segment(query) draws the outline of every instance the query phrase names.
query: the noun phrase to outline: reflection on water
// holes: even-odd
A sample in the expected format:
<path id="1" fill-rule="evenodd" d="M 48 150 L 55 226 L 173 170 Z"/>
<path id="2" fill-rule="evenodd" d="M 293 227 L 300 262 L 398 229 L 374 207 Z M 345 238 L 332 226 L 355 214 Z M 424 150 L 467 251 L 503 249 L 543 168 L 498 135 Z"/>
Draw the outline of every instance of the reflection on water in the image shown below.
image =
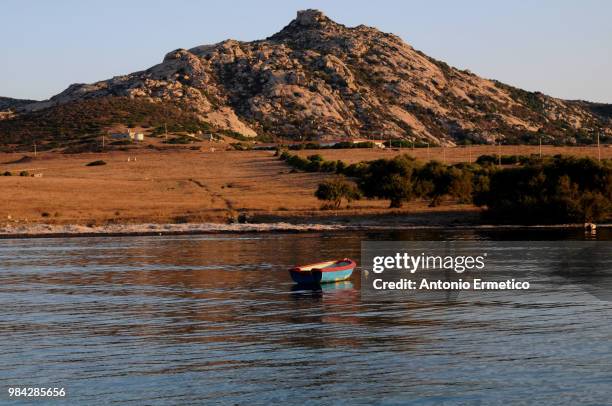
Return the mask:
<path id="1" fill-rule="evenodd" d="M 609 402 L 612 373 L 612 304 L 596 300 L 560 304 L 522 302 L 520 298 L 502 301 L 382 303 L 361 301 L 359 271 L 350 280 L 313 290 L 295 287 L 286 271 L 290 265 L 316 262 L 322 258 L 359 257 L 361 240 L 528 239 L 582 238 L 581 232 L 548 231 L 530 232 L 413 230 L 404 232 L 305 234 L 284 234 L 10 240 L 0 241 L 0 391 L 4 402 L 8 386 L 58 386 L 67 388 L 67 403 L 93 404 L 102 399 L 122 404 L 131 401 L 141 404 L 190 404 L 223 399 L 225 403 L 373 403 L 498 403 L 517 402 L 567 404 Z"/>

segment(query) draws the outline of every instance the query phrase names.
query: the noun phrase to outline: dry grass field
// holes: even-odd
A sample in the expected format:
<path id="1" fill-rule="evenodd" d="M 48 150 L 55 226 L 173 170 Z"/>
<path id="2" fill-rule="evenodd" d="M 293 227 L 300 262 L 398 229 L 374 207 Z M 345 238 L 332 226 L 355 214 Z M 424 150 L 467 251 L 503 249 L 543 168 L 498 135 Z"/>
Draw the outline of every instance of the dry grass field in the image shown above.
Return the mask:
<path id="1" fill-rule="evenodd" d="M 301 210 L 316 208 L 318 204 L 312 193 L 318 182 L 318 175 L 300 173 L 288 174 L 289 169 L 268 152 L 235 152 L 231 151 L 205 152 L 183 150 L 163 151 L 136 150 L 131 152 L 115 152 L 103 154 L 86 154 L 70 155 L 49 153 L 40 155 L 35 161 L 24 163 L 7 163 L 19 159 L 20 155 L 0 155 L 0 172 L 11 171 L 13 176 L 0 176 L 0 219 L 24 221 L 71 223 L 96 222 L 133 222 L 220 221 L 238 211 L 259 211 L 282 210 L 286 207 Z M 44 174 L 42 178 L 14 176 L 23 170 Z M 84 165 L 95 160 L 104 160 L 108 165 L 88 167 Z"/>
<path id="2" fill-rule="evenodd" d="M 308 217 L 320 209 L 321 203 L 312 195 L 318 184 L 327 174 L 291 173 L 291 168 L 267 151 L 194 151 L 183 149 L 160 151 L 141 149 L 125 152 L 74 154 L 43 153 L 31 162 L 18 162 L 22 154 L 0 154 L 0 174 L 10 170 L 13 176 L 0 176 L 0 223 L 101 224 L 122 223 L 224 222 L 243 213 L 265 217 Z M 355 203 L 350 210 L 344 210 L 343 215 L 365 210 L 371 212 L 385 211 L 388 203 L 383 201 L 362 201 Z M 21 171 L 41 173 L 42 177 L 19 177 Z M 85 166 L 95 160 L 104 160 L 108 164 L 101 166 Z M 335 214 L 324 212 L 324 216 Z"/>
<path id="3" fill-rule="evenodd" d="M 428 208 L 426 202 L 412 202 L 401 210 L 389 211 L 387 201 L 362 200 L 338 211 L 320 211 L 321 203 L 312 194 L 326 174 L 294 172 L 269 151 L 211 151 L 207 147 L 199 151 L 178 148 L 161 151 L 146 149 L 119 152 L 76 154 L 44 153 L 29 162 L 20 161 L 22 154 L 0 154 L 0 174 L 10 170 L 13 176 L 0 176 L 0 223 L 99 224 L 127 223 L 224 222 L 245 213 L 254 220 L 273 221 L 281 219 L 301 218 L 303 222 L 312 220 L 310 216 L 318 216 L 318 220 L 345 217 L 377 215 L 381 214 L 436 213 L 474 211 L 475 207 L 455 205 L 448 202 L 434 209 Z M 327 159 L 341 159 L 347 162 L 354 162 L 392 156 L 401 153 L 410 153 L 421 159 L 427 159 L 426 149 L 396 151 L 351 149 L 346 150 L 299 151 L 300 155 L 319 153 Z M 473 147 L 471 152 L 464 148 L 431 149 L 428 157 L 441 159 L 443 152 L 448 163 L 475 159 L 478 155 L 496 153 L 497 147 Z M 597 152 L 592 148 L 569 148 L 543 147 L 545 154 L 565 153 L 593 156 Z M 502 147 L 502 154 L 537 153 L 537 147 Z M 21 171 L 42 174 L 42 178 L 19 176 Z M 104 160 L 108 164 L 101 166 L 85 166 L 94 160 Z M 605 157 L 612 157 L 612 148 L 605 148 Z"/>

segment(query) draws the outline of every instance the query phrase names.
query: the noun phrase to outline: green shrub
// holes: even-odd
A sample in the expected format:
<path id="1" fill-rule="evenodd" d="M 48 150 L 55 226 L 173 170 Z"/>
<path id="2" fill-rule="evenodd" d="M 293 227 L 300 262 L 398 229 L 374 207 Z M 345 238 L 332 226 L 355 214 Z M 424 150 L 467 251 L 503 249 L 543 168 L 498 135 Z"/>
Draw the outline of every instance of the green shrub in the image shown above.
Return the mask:
<path id="1" fill-rule="evenodd" d="M 345 199 L 349 203 L 354 200 L 360 199 L 361 194 L 356 184 L 340 176 L 333 179 L 320 183 L 314 195 L 320 200 L 324 200 L 333 203 L 333 207 L 338 208 L 341 206 L 342 199 Z"/>
<path id="2" fill-rule="evenodd" d="M 183 145 L 190 144 L 195 142 L 199 142 L 202 141 L 198 139 L 193 137 L 183 136 L 177 136 L 164 141 L 163 142 L 163 143 L 168 144 L 174 144 Z"/>
<path id="3" fill-rule="evenodd" d="M 337 162 L 335 161 L 323 161 L 320 167 L 320 170 L 323 172 L 336 172 L 337 168 Z"/>
<path id="4" fill-rule="evenodd" d="M 343 161 L 339 160 L 337 160 L 336 163 L 335 168 L 336 166 L 336 172 L 337 174 L 341 174 L 345 171 L 346 167 L 346 165 Z"/>
<path id="5" fill-rule="evenodd" d="M 390 160 L 381 159 L 371 162 L 368 167 L 361 176 L 360 183 L 360 187 L 366 197 L 390 199 L 390 207 L 395 208 L 401 207 L 403 202 L 409 200 L 414 197 L 415 193 L 414 186 L 415 180 L 414 178 L 417 166 L 415 159 L 403 154 Z"/>
<path id="6" fill-rule="evenodd" d="M 498 164 L 498 160 L 497 156 L 491 155 L 481 155 L 476 159 L 476 163 L 480 165 L 494 164 Z"/>
<path id="7" fill-rule="evenodd" d="M 363 178 L 362 177 L 369 171 L 370 163 L 368 162 L 358 162 L 360 163 L 351 164 L 347 166 L 344 170 L 344 174 L 349 177 Z"/>
<path id="8" fill-rule="evenodd" d="M 488 190 L 479 191 L 475 198 L 475 203 L 487 207 L 487 214 L 494 221 L 524 224 L 543 223 L 587 222 L 606 220 L 612 215 L 612 167 L 608 161 L 600 163 L 592 159 L 556 156 L 556 157 L 520 167 L 508 168 L 491 173 Z"/>
<path id="9" fill-rule="evenodd" d="M 351 144 L 353 145 L 352 148 L 373 148 L 376 146 L 373 142 L 367 141 L 365 142 L 360 142 Z"/>
<path id="10" fill-rule="evenodd" d="M 477 158 L 476 163 L 480 165 L 491 165 L 500 163 L 503 165 L 509 165 L 526 164 L 540 159 L 538 155 L 533 154 L 529 156 L 525 155 L 482 155 Z"/>
<path id="11" fill-rule="evenodd" d="M 100 166 L 108 164 L 105 161 L 101 160 L 95 160 L 97 161 L 93 161 L 85 165 L 88 166 Z"/>
<path id="12" fill-rule="evenodd" d="M 230 144 L 233 148 L 234 149 L 238 151 L 247 151 L 251 149 L 252 148 L 251 144 L 247 143 L 239 142 L 237 143 L 232 143 Z M 180 142 L 176 142 L 174 143 L 178 143 Z"/>
<path id="13" fill-rule="evenodd" d="M 303 170 L 307 170 L 310 164 L 310 161 L 297 155 L 290 155 L 286 160 L 289 165 L 297 169 Z"/>
<path id="14" fill-rule="evenodd" d="M 337 149 L 344 149 L 351 148 L 353 147 L 353 143 L 349 142 L 340 142 L 335 144 L 330 148 Z"/>
<path id="15" fill-rule="evenodd" d="M 124 146 L 127 145 L 133 145 L 134 143 L 132 140 L 128 139 L 124 139 L 120 140 L 117 140 L 110 143 L 110 145 Z"/>

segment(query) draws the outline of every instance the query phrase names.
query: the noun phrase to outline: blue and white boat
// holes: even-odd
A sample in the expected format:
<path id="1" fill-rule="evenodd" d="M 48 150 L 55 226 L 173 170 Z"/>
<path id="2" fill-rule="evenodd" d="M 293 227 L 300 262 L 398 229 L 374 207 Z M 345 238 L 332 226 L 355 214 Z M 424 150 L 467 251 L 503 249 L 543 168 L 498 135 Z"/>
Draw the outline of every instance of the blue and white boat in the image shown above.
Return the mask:
<path id="1" fill-rule="evenodd" d="M 294 281 L 299 284 L 316 284 L 342 281 L 348 279 L 351 275 L 356 266 L 356 262 L 348 258 L 345 258 L 340 260 L 335 260 L 300 266 L 297 266 L 289 270 L 291 276 Z"/>

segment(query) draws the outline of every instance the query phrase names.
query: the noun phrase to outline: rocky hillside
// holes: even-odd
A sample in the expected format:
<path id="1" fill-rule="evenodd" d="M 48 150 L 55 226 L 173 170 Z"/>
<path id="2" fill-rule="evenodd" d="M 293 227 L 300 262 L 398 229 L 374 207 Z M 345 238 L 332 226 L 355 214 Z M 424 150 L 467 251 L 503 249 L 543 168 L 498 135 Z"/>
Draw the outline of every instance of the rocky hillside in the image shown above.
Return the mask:
<path id="1" fill-rule="evenodd" d="M 17 99 L 6 97 L 0 97 L 0 120 L 11 118 L 15 116 L 15 111 L 23 107 L 37 102 L 34 100 L 21 99 Z"/>
<path id="2" fill-rule="evenodd" d="M 13 109 L 17 109 L 19 108 L 36 102 L 35 100 L 21 99 L 17 99 L 6 97 L 0 97 L 0 111 L 5 111 Z"/>
<path id="3" fill-rule="evenodd" d="M 181 110 L 191 123 L 194 117 L 205 125 L 233 131 L 246 136 L 279 136 L 300 138 L 375 137 L 394 137 L 450 145 L 467 142 L 488 143 L 503 140 L 507 143 L 531 143 L 542 137 L 548 142 L 569 143 L 589 143 L 597 133 L 612 137 L 611 108 L 607 105 L 561 100 L 538 93 L 528 92 L 451 67 L 416 50 L 396 36 L 367 26 L 347 27 L 333 21 L 317 10 L 298 11 L 297 17 L 279 32 L 263 40 L 244 42 L 229 40 L 216 44 L 176 50 L 167 54 L 161 63 L 146 70 L 90 84 L 74 84 L 47 101 L 8 105 L 0 104 L 14 113 L 0 122 L 0 139 L 13 142 L 36 135 L 40 137 L 72 137 L 99 132 L 111 121 L 141 125 L 145 117 L 132 117 L 130 103 L 137 100 L 142 111 L 142 103 Z M 106 110 L 105 120 L 88 117 L 101 125 L 89 126 L 85 123 L 72 130 L 69 123 L 50 123 L 54 109 L 78 112 L 83 102 L 116 105 L 109 98 L 122 100 L 123 111 Z M 147 124 L 154 126 L 165 120 L 163 115 Z M 79 120 L 79 114 L 72 114 L 72 120 Z"/>

